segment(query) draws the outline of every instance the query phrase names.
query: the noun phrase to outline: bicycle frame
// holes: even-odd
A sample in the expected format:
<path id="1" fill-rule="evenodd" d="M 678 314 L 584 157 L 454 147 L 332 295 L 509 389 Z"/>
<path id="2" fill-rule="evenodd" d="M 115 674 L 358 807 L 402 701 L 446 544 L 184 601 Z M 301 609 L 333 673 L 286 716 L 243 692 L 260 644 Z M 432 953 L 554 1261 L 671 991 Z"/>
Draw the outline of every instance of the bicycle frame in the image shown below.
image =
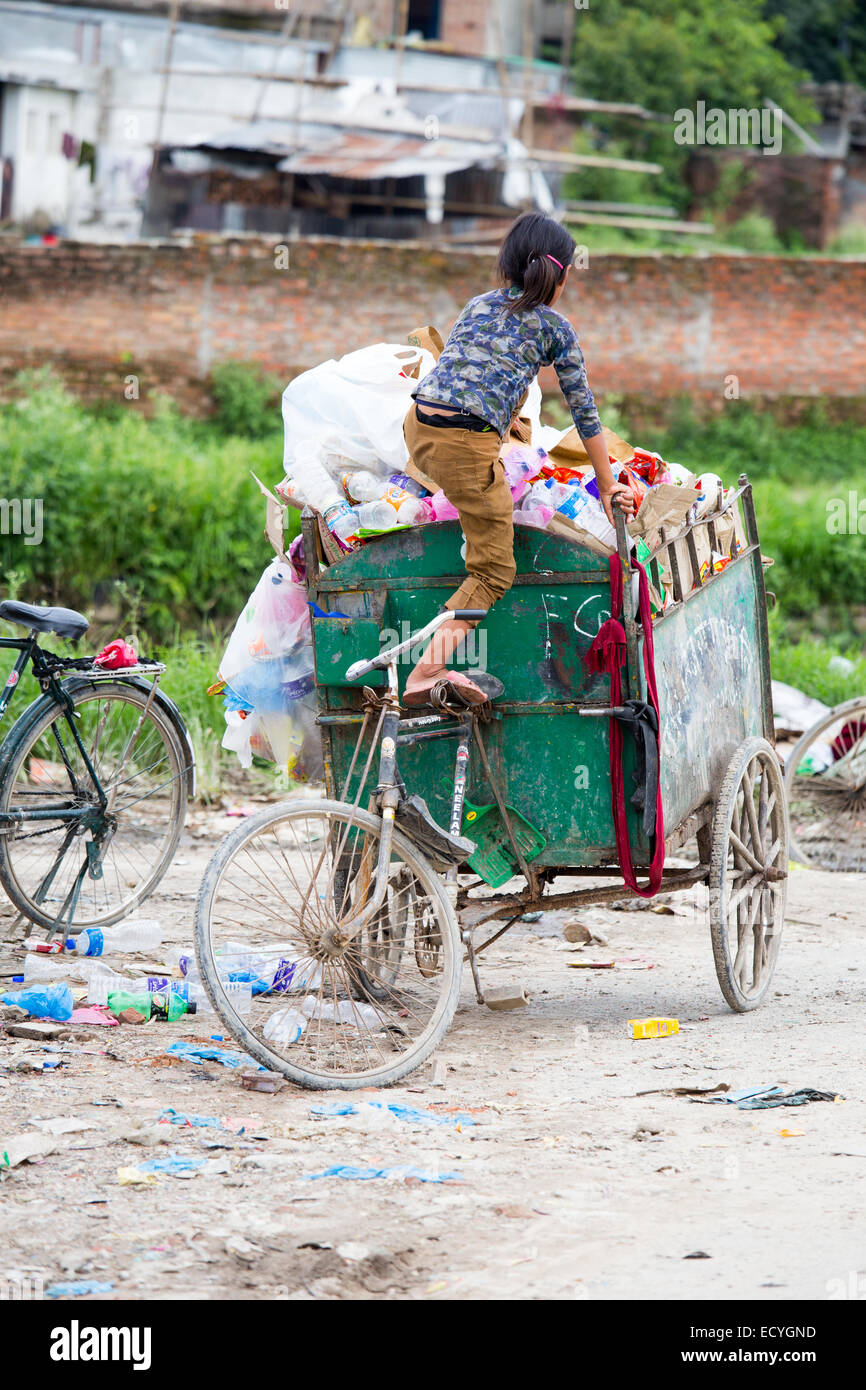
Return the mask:
<path id="1" fill-rule="evenodd" d="M 427 714 L 401 721 L 398 689 L 397 660 L 401 654 L 427 638 L 454 615 L 447 611 L 438 615 L 422 629 L 370 660 L 355 662 L 347 672 L 347 680 L 356 680 L 376 669 L 385 669 L 387 677 L 387 692 L 382 698 L 383 713 L 380 723 L 379 777 L 376 792 L 382 817 L 382 825 L 372 898 L 362 910 L 337 930 L 324 934 L 336 950 L 345 948 L 380 910 L 385 900 L 396 810 L 404 788 L 397 764 L 397 748 L 416 744 L 434 738 L 458 738 L 450 823 L 450 833 L 460 835 L 473 724 L 470 711 L 463 717 L 438 714 Z M 456 868 L 447 873 L 447 881 L 456 883 Z M 364 783 L 363 777 L 356 800 L 360 798 Z"/>
<path id="2" fill-rule="evenodd" d="M 3 718 L 22 674 L 30 662 L 44 692 L 51 694 L 62 711 L 97 793 L 101 809 L 106 809 L 108 799 L 99 781 L 98 776 L 74 723 L 72 702 L 53 672 L 45 666 L 34 632 L 24 638 L 0 638 L 0 648 L 19 650 L 19 655 L 0 695 L 0 723 Z M 42 811 L 34 810 L 10 812 L 0 812 L 0 824 L 51 819 L 81 819 L 81 808 L 61 808 Z M 74 791 L 80 790 L 62 741 L 55 730 L 55 738 Z"/>

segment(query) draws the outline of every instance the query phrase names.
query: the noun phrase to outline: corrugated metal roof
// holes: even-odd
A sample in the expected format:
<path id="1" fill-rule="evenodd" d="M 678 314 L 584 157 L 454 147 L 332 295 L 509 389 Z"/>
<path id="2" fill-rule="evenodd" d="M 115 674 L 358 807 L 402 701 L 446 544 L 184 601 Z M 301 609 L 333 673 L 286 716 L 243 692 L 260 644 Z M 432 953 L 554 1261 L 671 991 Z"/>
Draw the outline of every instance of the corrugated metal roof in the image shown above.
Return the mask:
<path id="1" fill-rule="evenodd" d="M 498 156 L 498 148 L 489 143 L 451 140 L 427 141 L 412 135 L 341 131 L 313 147 L 302 148 L 280 161 L 277 167 L 280 171 L 305 174 L 323 174 L 346 179 L 405 178 L 420 174 L 456 172 Z"/>

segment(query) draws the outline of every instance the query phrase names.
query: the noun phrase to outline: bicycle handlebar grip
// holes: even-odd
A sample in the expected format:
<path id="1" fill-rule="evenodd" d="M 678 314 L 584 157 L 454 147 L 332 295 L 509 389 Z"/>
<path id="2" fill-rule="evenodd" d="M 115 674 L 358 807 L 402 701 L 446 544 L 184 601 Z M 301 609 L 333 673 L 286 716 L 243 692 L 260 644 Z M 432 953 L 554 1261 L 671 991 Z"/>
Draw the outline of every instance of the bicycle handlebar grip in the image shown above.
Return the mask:
<path id="1" fill-rule="evenodd" d="M 488 610 L 468 609 L 456 609 L 452 611 L 452 616 L 458 620 L 469 621 L 482 621 L 487 615 Z"/>
<path id="2" fill-rule="evenodd" d="M 346 670 L 346 680 L 352 682 L 371 673 L 376 667 L 376 662 L 373 660 L 363 660 L 354 663 Z"/>

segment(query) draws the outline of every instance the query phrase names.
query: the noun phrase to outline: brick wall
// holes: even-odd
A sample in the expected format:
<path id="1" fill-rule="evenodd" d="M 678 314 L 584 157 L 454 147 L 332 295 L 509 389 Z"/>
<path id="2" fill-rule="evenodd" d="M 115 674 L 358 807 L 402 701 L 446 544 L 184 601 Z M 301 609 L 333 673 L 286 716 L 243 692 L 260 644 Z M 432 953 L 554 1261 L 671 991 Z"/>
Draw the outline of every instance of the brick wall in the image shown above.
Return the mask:
<path id="1" fill-rule="evenodd" d="M 55 248 L 11 246 L 0 249 L 0 383 L 22 367 L 54 363 L 83 394 L 92 397 L 120 394 L 125 374 L 140 375 L 142 399 L 155 387 L 194 396 L 214 362 L 232 358 L 256 362 L 283 378 L 327 358 L 377 340 L 402 341 L 413 326 L 434 322 L 445 334 L 464 301 L 490 286 L 493 254 L 324 239 L 291 244 L 289 269 L 275 269 L 274 244 L 266 240 L 202 241 L 189 245 L 154 243 L 111 247 L 68 243 Z M 810 258 L 596 255 L 586 270 L 574 271 L 562 307 L 578 328 L 594 390 L 655 400 L 688 393 L 722 402 L 727 376 L 737 376 L 740 397 L 825 395 L 843 397 L 863 396 L 866 379 L 866 262 Z"/>

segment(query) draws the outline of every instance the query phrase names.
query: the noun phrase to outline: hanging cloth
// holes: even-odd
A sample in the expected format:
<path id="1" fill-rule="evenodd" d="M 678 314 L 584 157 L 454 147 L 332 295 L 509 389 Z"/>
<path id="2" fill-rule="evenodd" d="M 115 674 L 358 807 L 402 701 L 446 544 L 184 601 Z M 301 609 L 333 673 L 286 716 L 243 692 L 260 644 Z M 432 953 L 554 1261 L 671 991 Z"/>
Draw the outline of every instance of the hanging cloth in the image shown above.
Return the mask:
<path id="1" fill-rule="evenodd" d="M 609 673 L 611 706 L 623 707 L 623 716 L 610 719 L 610 768 L 613 816 L 618 860 L 626 886 L 641 897 L 653 897 L 660 887 L 665 856 L 663 811 L 660 780 L 659 711 L 655 672 L 649 589 L 644 569 L 633 556 L 631 562 L 639 577 L 639 615 L 643 630 L 643 660 L 649 701 L 630 700 L 623 706 L 621 673 L 626 655 L 626 638 L 621 619 L 623 606 L 622 577 L 618 554 L 609 557 L 611 616 L 601 627 L 584 659 L 587 671 Z M 648 882 L 643 886 L 638 885 L 632 860 L 628 829 L 622 761 L 622 722 L 631 726 L 638 748 L 638 784 L 632 802 L 643 811 L 643 827 L 651 836 L 652 852 Z"/>

